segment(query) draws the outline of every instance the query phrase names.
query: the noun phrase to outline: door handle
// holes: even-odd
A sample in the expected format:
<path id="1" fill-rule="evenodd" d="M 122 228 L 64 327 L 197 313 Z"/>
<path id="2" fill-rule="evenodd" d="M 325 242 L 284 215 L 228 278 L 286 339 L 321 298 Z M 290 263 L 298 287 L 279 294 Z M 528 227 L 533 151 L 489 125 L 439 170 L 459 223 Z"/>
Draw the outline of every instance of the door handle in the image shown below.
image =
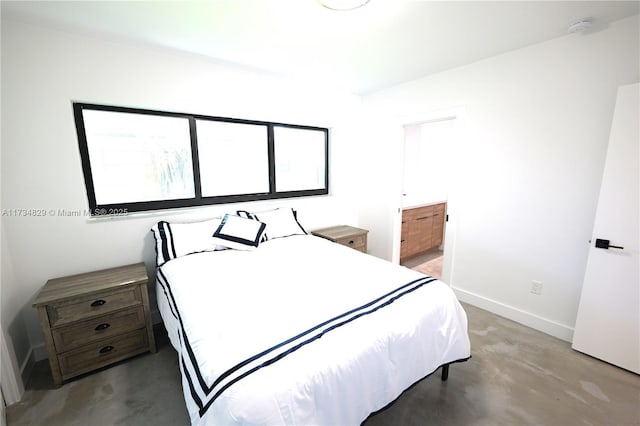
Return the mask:
<path id="1" fill-rule="evenodd" d="M 596 239 L 595 246 L 596 248 L 609 249 L 609 248 L 624 249 L 624 247 L 620 246 L 612 245 L 610 244 L 610 240 L 602 239 Z"/>

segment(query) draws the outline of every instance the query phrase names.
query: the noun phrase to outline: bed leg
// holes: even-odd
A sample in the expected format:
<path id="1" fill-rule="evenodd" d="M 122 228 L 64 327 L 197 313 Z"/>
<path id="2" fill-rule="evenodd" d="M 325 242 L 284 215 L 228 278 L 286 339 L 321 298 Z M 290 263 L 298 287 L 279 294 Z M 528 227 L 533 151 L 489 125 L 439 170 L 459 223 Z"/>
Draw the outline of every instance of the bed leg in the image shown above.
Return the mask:
<path id="1" fill-rule="evenodd" d="M 441 380 L 443 381 L 447 381 L 449 372 L 449 364 L 447 364 L 442 366 L 441 375 Z"/>

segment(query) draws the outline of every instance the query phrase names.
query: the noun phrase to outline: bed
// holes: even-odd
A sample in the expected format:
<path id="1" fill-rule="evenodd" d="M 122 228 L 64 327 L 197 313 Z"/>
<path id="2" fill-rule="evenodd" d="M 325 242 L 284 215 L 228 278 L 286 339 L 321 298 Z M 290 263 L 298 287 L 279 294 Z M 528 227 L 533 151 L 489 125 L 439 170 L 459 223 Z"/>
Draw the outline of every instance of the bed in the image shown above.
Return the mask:
<path id="1" fill-rule="evenodd" d="M 193 425 L 302 425 L 325 424 L 356 425 L 397 398 L 404 390 L 441 367 L 470 358 L 466 315 L 449 286 L 431 277 L 306 233 L 287 208 L 274 213 L 227 215 L 223 218 L 192 225 L 159 222 L 153 229 L 157 244 L 158 263 L 156 291 L 159 309 L 172 345 L 178 351 L 184 398 Z M 243 230 L 236 222 L 249 223 L 252 231 Z"/>

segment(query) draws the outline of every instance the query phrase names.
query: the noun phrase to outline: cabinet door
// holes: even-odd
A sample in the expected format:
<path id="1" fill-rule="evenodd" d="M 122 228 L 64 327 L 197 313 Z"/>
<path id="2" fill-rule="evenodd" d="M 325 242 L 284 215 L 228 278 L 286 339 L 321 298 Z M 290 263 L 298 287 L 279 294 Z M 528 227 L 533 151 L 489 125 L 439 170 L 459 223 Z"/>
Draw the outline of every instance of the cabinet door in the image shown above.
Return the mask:
<path id="1" fill-rule="evenodd" d="M 443 241 L 445 212 L 445 204 L 440 204 L 435 206 L 433 220 L 433 230 L 432 243 L 431 247 L 436 247 L 442 244 Z"/>
<path id="2" fill-rule="evenodd" d="M 415 237 L 417 241 L 417 252 L 427 251 L 431 248 L 433 232 L 433 206 L 417 209 L 417 212 L 414 223 L 415 233 Z"/>
<path id="3" fill-rule="evenodd" d="M 403 221 L 405 221 L 406 232 L 405 237 L 405 245 L 406 247 L 405 252 L 407 257 L 410 257 L 419 252 L 418 235 L 419 231 L 416 226 L 417 209 L 411 209 L 406 211 L 403 215 Z"/>

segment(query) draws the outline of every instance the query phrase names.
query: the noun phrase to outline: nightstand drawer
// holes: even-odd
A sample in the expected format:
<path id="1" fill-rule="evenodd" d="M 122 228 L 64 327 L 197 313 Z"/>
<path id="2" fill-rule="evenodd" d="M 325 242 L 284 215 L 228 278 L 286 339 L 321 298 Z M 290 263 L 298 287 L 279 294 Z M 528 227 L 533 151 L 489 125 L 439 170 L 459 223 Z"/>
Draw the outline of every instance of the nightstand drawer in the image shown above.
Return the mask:
<path id="1" fill-rule="evenodd" d="M 314 235 L 354 249 L 366 253 L 367 251 L 367 235 L 369 231 L 364 229 L 354 227 L 346 225 L 339 225 L 326 228 L 318 229 L 311 232 Z"/>
<path id="2" fill-rule="evenodd" d="M 142 304 L 142 299 L 139 286 L 132 286 L 116 291 L 110 291 L 98 292 L 49 305 L 47 307 L 50 323 L 52 327 L 111 312 L 128 307 Z"/>
<path id="3" fill-rule="evenodd" d="M 366 234 L 364 235 L 360 235 L 342 238 L 336 240 L 337 243 L 359 250 L 364 251 L 366 244 Z"/>
<path id="4" fill-rule="evenodd" d="M 85 373 L 112 363 L 149 350 L 149 345 L 147 337 L 147 331 L 143 328 L 134 332 L 108 339 L 102 340 L 93 344 L 58 355 L 61 372 L 63 379 Z"/>
<path id="5" fill-rule="evenodd" d="M 100 340 L 141 328 L 145 326 L 145 318 L 143 306 L 131 308 L 125 310 L 112 313 L 58 328 L 52 330 L 53 338 L 57 352 L 62 352 Z"/>

